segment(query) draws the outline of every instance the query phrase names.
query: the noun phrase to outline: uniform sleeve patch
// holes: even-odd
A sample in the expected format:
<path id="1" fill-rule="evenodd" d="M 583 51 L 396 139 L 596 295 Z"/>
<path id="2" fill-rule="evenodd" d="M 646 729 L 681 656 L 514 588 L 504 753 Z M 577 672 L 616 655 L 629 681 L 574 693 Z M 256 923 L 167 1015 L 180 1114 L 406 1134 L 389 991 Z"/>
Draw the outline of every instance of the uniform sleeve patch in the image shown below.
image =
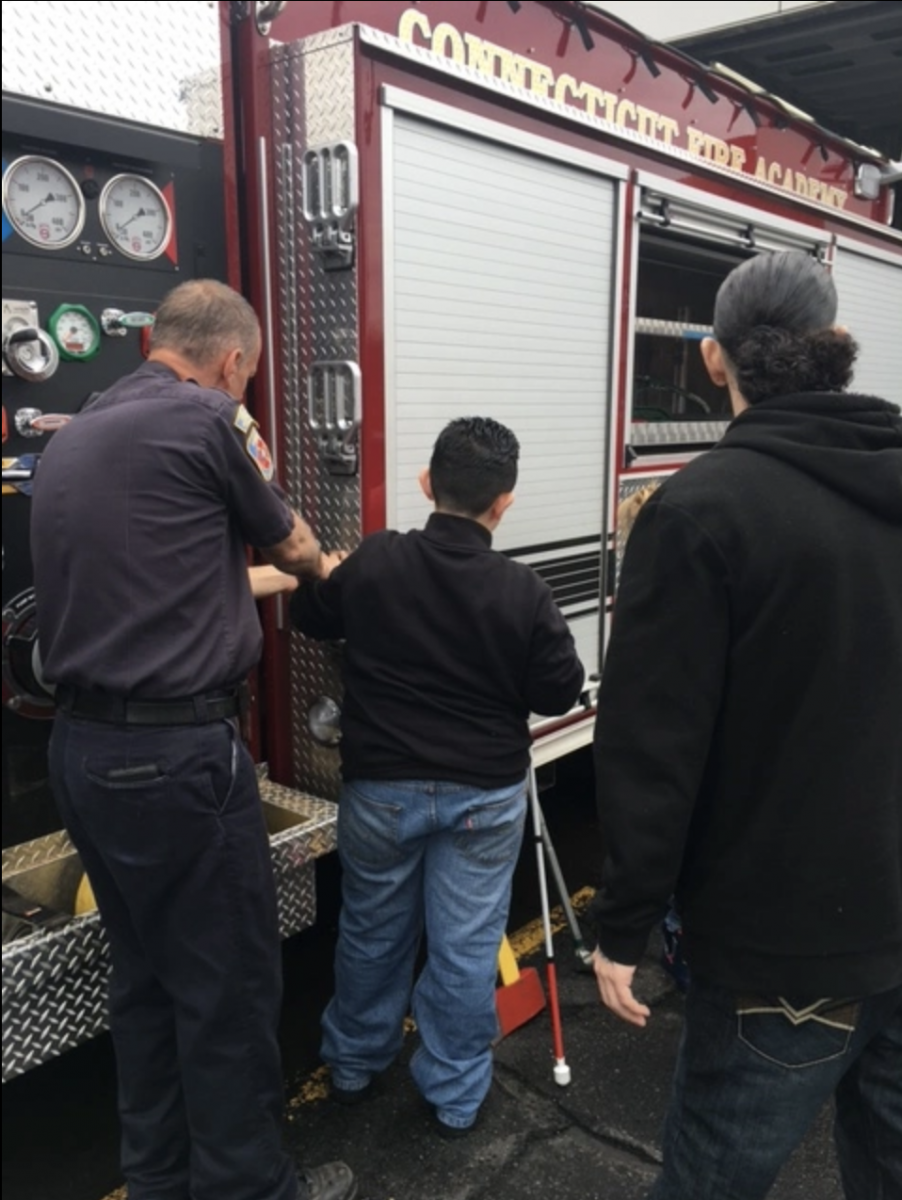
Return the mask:
<path id="1" fill-rule="evenodd" d="M 261 475 L 267 483 L 272 482 L 275 473 L 272 455 L 258 428 L 253 424 L 247 434 L 245 445 L 248 454 Z"/>
<path id="2" fill-rule="evenodd" d="M 242 434 L 248 435 L 257 424 L 252 416 L 244 405 L 239 405 L 236 412 L 233 422 L 234 427 Z"/>

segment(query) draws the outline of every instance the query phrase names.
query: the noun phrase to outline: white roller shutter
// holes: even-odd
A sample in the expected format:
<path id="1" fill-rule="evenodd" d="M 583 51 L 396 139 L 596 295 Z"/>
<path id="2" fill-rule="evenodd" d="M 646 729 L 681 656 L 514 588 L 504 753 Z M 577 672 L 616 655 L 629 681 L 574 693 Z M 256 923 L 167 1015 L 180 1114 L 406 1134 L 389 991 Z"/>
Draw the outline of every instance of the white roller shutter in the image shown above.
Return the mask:
<path id="1" fill-rule="evenodd" d="M 852 387 L 857 392 L 874 395 L 896 403 L 902 403 L 902 255 L 895 263 L 860 254 L 842 247 L 837 252 L 834 274 L 839 296 L 839 321 L 847 327 L 862 347 Z"/>
<path id="2" fill-rule="evenodd" d="M 429 512 L 416 480 L 442 427 L 455 416 L 490 416 L 513 428 L 523 447 L 517 501 L 498 530 L 495 546 L 535 566 L 551 583 L 576 636 L 586 667 L 597 669 L 601 618 L 600 586 L 607 471 L 611 375 L 615 186 L 609 179 L 398 114 L 394 120 L 387 274 L 388 339 L 387 442 L 389 523 L 401 529 L 422 526 Z"/>

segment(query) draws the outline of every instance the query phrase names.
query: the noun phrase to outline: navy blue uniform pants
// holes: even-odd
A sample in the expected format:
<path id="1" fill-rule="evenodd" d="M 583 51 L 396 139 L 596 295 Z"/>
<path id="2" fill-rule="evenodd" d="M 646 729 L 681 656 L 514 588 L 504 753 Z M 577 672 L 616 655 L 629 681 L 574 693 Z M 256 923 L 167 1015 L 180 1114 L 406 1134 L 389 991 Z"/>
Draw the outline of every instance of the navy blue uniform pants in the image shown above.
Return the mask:
<path id="1" fill-rule="evenodd" d="M 282 1082 L 277 1026 L 281 1000 L 281 969 L 274 878 L 253 763 L 231 722 L 149 729 L 96 724 L 58 715 L 50 750 L 51 779 L 62 817 L 90 877 L 112 951 L 110 1018 L 118 1065 L 123 1168 L 131 1200 L 296 1200 L 297 1174 L 281 1146 Z"/>

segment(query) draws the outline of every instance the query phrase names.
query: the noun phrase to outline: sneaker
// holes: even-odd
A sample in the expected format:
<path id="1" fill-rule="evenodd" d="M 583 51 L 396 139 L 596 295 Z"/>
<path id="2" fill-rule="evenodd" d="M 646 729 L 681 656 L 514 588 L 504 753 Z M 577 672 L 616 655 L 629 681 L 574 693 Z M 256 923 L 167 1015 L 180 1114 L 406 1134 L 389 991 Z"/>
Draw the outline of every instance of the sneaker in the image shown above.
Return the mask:
<path id="1" fill-rule="evenodd" d="M 350 1168 L 342 1162 L 335 1162 L 312 1168 L 305 1168 L 299 1175 L 298 1200 L 355 1200 L 358 1194 L 358 1184 L 356 1178 Z"/>

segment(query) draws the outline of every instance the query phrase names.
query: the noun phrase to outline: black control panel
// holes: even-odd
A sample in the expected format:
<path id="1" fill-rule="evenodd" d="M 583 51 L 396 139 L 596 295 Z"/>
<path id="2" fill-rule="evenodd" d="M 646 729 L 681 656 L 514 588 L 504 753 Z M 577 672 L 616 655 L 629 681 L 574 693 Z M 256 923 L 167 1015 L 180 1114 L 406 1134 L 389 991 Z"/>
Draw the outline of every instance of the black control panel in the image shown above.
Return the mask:
<path id="1" fill-rule="evenodd" d="M 60 827 L 47 781 L 46 752 L 53 712 L 52 694 L 43 686 L 35 634 L 29 535 L 31 489 L 46 443 L 96 395 L 142 362 L 158 302 L 174 286 L 184 279 L 227 277 L 222 145 L 5 94 L 2 101 L 2 392 L 3 414 L 2 847 L 39 837 Z"/>

